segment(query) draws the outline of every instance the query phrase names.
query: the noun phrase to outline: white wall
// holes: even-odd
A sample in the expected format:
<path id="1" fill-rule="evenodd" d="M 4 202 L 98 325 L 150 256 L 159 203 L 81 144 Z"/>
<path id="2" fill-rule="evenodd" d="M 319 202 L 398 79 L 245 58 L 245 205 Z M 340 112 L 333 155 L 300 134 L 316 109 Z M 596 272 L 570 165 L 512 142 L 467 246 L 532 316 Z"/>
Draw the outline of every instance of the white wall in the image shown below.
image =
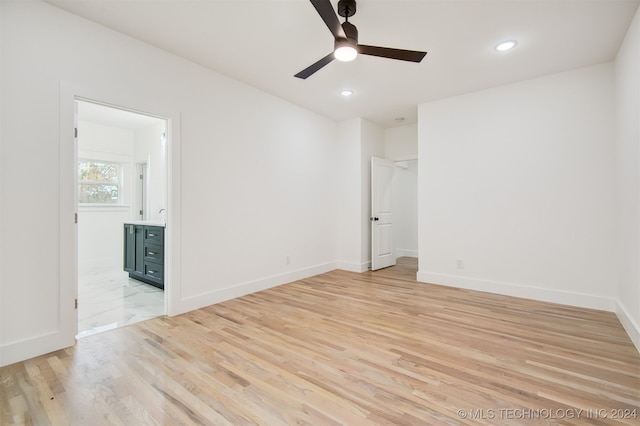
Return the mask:
<path id="1" fill-rule="evenodd" d="M 418 257 L 418 160 L 408 160 L 397 163 L 392 181 L 392 205 L 396 253 L 397 257 L 407 256 L 412 257 Z"/>
<path id="2" fill-rule="evenodd" d="M 339 213 L 337 224 L 338 257 L 341 261 L 340 268 L 348 271 L 359 272 L 367 270 L 367 265 L 361 260 L 362 230 L 361 222 L 362 218 L 361 205 L 362 177 L 361 168 L 362 164 L 361 155 L 361 144 L 362 132 L 361 119 L 352 119 L 340 123 L 338 131 L 339 138 L 338 155 L 336 162 L 336 170 L 339 184 L 335 189 L 338 202 Z"/>
<path id="3" fill-rule="evenodd" d="M 418 155 L 418 127 L 416 123 L 411 125 L 401 126 L 385 129 L 385 158 L 394 161 L 417 159 Z"/>
<path id="4" fill-rule="evenodd" d="M 619 318 L 634 341 L 636 347 L 640 349 L 640 11 L 637 12 L 615 61 L 617 132 L 615 151 L 617 210 L 617 251 L 619 278 L 616 295 L 618 303 L 616 310 Z"/>
<path id="5" fill-rule="evenodd" d="M 614 310 L 616 272 L 614 256 L 614 178 L 612 145 L 615 133 L 614 126 L 613 66 L 609 63 L 419 105 L 419 280 L 424 281 L 589 307 Z M 463 269 L 457 269 L 457 260 L 463 260 Z"/>
<path id="6" fill-rule="evenodd" d="M 98 267 L 109 268 L 122 268 L 122 255 L 123 240 L 122 223 L 131 219 L 131 209 L 132 193 L 130 183 L 132 179 L 131 167 L 133 156 L 135 136 L 134 131 L 130 129 L 117 128 L 79 120 L 78 125 L 78 158 L 116 162 L 123 164 L 123 183 L 122 206 L 78 206 L 78 267 L 80 272 Z"/>
<path id="7" fill-rule="evenodd" d="M 199 143 L 183 143 L 182 154 L 184 167 L 182 179 L 183 219 L 183 277 L 182 296 L 190 309 L 220 301 L 221 296 L 236 297 L 242 288 L 252 291 L 289 280 L 301 274 L 308 275 L 333 268 L 336 259 L 334 189 L 334 172 L 336 127 L 334 123 L 294 106 L 246 88 L 238 91 L 222 105 L 228 110 L 216 112 L 202 106 L 189 109 L 191 124 L 182 130 L 184 139 Z M 220 98 L 220 92 L 211 93 L 213 99 Z M 285 262 L 287 255 L 291 260 L 290 265 Z"/>
<path id="8" fill-rule="evenodd" d="M 59 263 L 68 253 L 73 236 L 59 234 L 74 228 L 60 212 L 73 211 L 73 204 L 68 195 L 74 186 L 60 187 L 70 174 L 58 164 L 74 164 L 66 156 L 72 126 L 63 120 L 73 116 L 66 108 L 68 91 L 97 100 L 151 114 L 171 117 L 171 167 L 178 170 L 171 184 L 173 197 L 169 220 L 173 267 L 170 273 L 170 315 L 334 268 L 337 260 L 336 227 L 338 208 L 335 197 L 337 145 L 337 123 L 115 32 L 41 2 L 2 2 L 2 76 L 1 89 L 2 133 L 0 239 L 3 245 L 0 260 L 1 299 L 0 304 L 0 366 L 68 345 L 73 299 L 69 284 L 59 277 L 68 276 L 70 267 Z"/>

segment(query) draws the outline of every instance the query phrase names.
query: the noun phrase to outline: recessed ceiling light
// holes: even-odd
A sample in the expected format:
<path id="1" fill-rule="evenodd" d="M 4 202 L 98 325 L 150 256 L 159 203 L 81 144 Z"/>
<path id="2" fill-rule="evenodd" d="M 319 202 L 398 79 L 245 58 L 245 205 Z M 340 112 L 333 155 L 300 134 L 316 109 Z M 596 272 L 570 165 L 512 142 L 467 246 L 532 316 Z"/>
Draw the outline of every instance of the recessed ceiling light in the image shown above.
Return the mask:
<path id="1" fill-rule="evenodd" d="M 509 41 L 505 41 L 498 43 L 494 48 L 498 51 L 507 51 L 513 48 L 517 45 L 517 41 L 513 40 L 507 40 Z"/>
<path id="2" fill-rule="evenodd" d="M 347 97 L 352 95 L 354 91 L 347 89 L 344 90 L 343 89 L 340 93 L 343 97 Z"/>

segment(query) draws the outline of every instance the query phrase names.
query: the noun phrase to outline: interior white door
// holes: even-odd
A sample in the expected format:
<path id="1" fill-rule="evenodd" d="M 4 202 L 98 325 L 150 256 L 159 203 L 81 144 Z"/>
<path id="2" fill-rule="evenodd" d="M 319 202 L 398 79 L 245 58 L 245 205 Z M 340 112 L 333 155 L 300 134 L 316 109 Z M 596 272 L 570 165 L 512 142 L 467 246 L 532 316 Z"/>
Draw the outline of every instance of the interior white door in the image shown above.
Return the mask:
<path id="1" fill-rule="evenodd" d="M 371 225 L 371 238 L 372 256 L 371 271 L 391 266 L 396 264 L 394 235 L 393 231 L 392 208 L 392 198 L 391 194 L 394 166 L 393 162 L 382 158 L 372 157 L 371 162 L 371 215 L 370 219 Z"/>

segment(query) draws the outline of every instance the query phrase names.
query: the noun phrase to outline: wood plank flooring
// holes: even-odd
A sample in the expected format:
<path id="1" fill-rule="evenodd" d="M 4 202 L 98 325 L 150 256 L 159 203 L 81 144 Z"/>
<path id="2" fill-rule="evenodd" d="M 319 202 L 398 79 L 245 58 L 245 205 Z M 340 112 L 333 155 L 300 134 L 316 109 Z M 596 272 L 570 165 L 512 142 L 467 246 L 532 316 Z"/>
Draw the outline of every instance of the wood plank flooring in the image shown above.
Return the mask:
<path id="1" fill-rule="evenodd" d="M 81 339 L 74 347 L 0 368 L 0 424 L 57 425 L 344 425 L 573 424 L 577 425 L 640 424 L 640 356 L 614 314 L 415 282 L 416 259 L 401 258 L 397 266 L 372 273 L 331 272 L 170 318 L 161 317 Z"/>

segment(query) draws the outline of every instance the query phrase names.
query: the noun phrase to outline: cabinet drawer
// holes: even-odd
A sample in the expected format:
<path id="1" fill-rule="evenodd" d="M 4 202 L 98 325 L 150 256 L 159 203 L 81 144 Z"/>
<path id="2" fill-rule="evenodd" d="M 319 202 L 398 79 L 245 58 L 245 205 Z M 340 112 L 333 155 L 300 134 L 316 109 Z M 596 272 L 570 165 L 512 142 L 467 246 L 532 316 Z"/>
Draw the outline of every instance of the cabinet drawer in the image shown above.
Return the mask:
<path id="1" fill-rule="evenodd" d="M 144 277 L 156 281 L 163 284 L 163 265 L 158 263 L 152 262 L 144 262 Z"/>
<path id="2" fill-rule="evenodd" d="M 154 244 L 144 244 L 144 260 L 159 263 L 163 263 L 164 259 L 163 246 Z"/>
<path id="3" fill-rule="evenodd" d="M 145 245 L 148 244 L 154 244 L 163 245 L 163 239 L 164 229 L 161 227 L 156 227 L 144 226 L 144 241 Z"/>

